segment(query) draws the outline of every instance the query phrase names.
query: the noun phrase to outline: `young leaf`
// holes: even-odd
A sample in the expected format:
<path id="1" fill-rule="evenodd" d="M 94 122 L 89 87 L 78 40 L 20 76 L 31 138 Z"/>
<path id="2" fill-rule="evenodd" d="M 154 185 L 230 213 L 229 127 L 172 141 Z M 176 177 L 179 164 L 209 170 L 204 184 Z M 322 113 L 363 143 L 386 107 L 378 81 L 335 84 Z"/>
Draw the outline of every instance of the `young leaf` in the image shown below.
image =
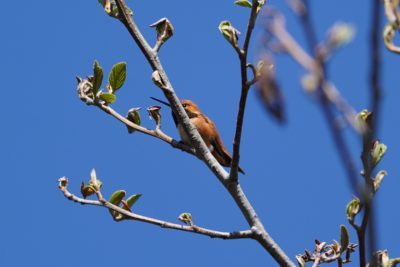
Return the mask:
<path id="1" fill-rule="evenodd" d="M 126 202 L 130 209 L 136 201 L 143 195 L 141 194 L 133 194 L 135 195 L 131 195 L 126 201 Z"/>
<path id="2" fill-rule="evenodd" d="M 128 113 L 126 117 L 127 119 L 137 125 L 140 125 L 141 123 L 140 113 L 139 112 L 140 108 L 131 108 L 128 112 Z M 127 128 L 129 133 L 133 133 L 135 130 L 135 129 L 127 125 Z"/>
<path id="3" fill-rule="evenodd" d="M 100 186 L 98 182 L 98 181 L 95 169 L 94 168 L 91 170 L 91 174 L 90 172 L 91 179 L 89 184 L 91 184 L 94 188 L 95 190 L 99 190 Z"/>
<path id="4" fill-rule="evenodd" d="M 381 184 L 384 177 L 388 175 L 387 171 L 386 170 L 383 170 L 379 171 L 376 175 L 373 183 L 374 185 L 374 191 L 376 192 L 379 188 Z"/>
<path id="5" fill-rule="evenodd" d="M 370 112 L 366 109 L 361 110 L 356 116 L 356 119 L 355 119 L 358 131 L 362 134 L 366 134 L 371 129 L 372 113 L 373 112 Z"/>
<path id="6" fill-rule="evenodd" d="M 156 29 L 157 37 L 158 42 L 159 42 L 162 44 L 166 41 L 172 36 L 173 36 L 174 30 L 172 23 L 166 18 L 163 18 L 150 25 L 150 27 L 154 28 Z"/>
<path id="7" fill-rule="evenodd" d="M 156 122 L 156 127 L 159 128 L 161 127 L 161 115 L 160 111 L 161 107 L 159 106 L 151 106 L 147 108 L 147 109 L 150 119 L 154 119 Z"/>
<path id="8" fill-rule="evenodd" d="M 376 166 L 381 160 L 385 153 L 386 153 L 387 147 L 385 144 L 381 143 L 377 140 L 376 140 L 373 145 L 373 146 L 371 150 L 372 163 Z"/>
<path id="9" fill-rule="evenodd" d="M 118 206 L 121 202 L 124 197 L 125 197 L 126 193 L 124 190 L 118 190 L 114 192 L 110 198 L 109 202 L 113 204 L 114 205 Z"/>
<path id="10" fill-rule="evenodd" d="M 103 77 L 103 71 L 97 60 L 94 63 L 93 71 L 94 71 L 93 81 L 92 86 L 93 84 L 93 94 L 96 95 L 102 83 Z"/>
<path id="11" fill-rule="evenodd" d="M 354 219 L 355 215 L 359 213 L 361 207 L 360 204 L 360 199 L 356 197 L 353 197 L 353 198 L 348 204 L 346 208 L 347 219 L 350 221 L 354 221 Z"/>
<path id="12" fill-rule="evenodd" d="M 112 88 L 112 90 L 114 93 L 123 86 L 124 83 L 126 78 L 126 63 L 124 62 L 119 62 L 113 66 L 111 71 L 109 75 L 109 82 Z"/>
<path id="13" fill-rule="evenodd" d="M 340 240 L 341 246 L 340 253 L 342 253 L 347 250 L 347 248 L 349 244 L 349 234 L 347 228 L 342 224 L 340 227 L 340 232 L 341 230 L 340 236 Z"/>
<path id="14" fill-rule="evenodd" d="M 85 185 L 82 181 L 81 186 L 81 193 L 84 199 L 85 199 L 89 196 L 93 195 L 95 192 L 94 188 L 92 187 L 94 186 L 89 185 L 85 186 Z"/>
<path id="15" fill-rule="evenodd" d="M 189 225 L 193 225 L 192 216 L 190 213 L 184 212 L 186 213 L 181 213 L 178 218 L 178 219 L 184 223 Z"/>
<path id="16" fill-rule="evenodd" d="M 266 2 L 266 0 L 258 0 L 258 6 L 256 11 L 257 11 L 258 14 L 259 12 L 262 8 Z"/>
<path id="17" fill-rule="evenodd" d="M 237 47 L 238 43 L 238 36 L 240 33 L 237 29 L 233 27 L 231 23 L 228 21 L 222 21 L 219 26 L 219 29 L 220 31 L 228 42 L 231 43 L 232 46 Z"/>
<path id="18" fill-rule="evenodd" d="M 252 3 L 250 1 L 246 0 L 238 0 L 234 2 L 236 5 L 244 7 L 248 7 L 250 8 L 252 7 Z"/>
<path id="19" fill-rule="evenodd" d="M 101 93 L 99 97 L 100 97 L 100 99 L 104 101 L 108 104 L 111 104 L 115 102 L 116 100 L 116 96 L 114 94 L 110 93 Z"/>

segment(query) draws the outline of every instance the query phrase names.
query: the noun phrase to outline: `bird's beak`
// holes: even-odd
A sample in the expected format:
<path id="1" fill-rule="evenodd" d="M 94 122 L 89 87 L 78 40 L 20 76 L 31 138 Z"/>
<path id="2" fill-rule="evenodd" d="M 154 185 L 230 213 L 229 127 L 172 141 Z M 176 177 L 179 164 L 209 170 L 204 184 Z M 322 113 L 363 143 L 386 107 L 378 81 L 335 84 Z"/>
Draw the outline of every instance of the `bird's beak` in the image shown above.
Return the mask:
<path id="1" fill-rule="evenodd" d="M 152 99 L 165 105 L 169 107 L 170 107 L 172 106 L 168 103 L 162 100 L 158 99 L 154 97 L 149 97 Z"/>

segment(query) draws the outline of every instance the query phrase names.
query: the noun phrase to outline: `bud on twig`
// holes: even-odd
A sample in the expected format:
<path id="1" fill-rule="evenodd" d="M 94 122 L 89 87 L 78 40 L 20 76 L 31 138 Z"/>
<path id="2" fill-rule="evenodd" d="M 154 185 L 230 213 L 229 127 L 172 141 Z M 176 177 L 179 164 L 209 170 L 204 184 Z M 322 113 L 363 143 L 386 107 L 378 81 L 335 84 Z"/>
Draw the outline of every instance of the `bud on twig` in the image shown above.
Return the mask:
<path id="1" fill-rule="evenodd" d="M 334 49 L 336 49 L 350 42 L 353 38 L 355 34 L 355 28 L 352 24 L 341 22 L 336 22 L 330 29 L 328 33 L 328 44 L 329 48 Z"/>
<path id="2" fill-rule="evenodd" d="M 165 85 L 164 81 L 163 81 L 161 76 L 159 72 L 156 69 L 152 74 L 152 80 L 159 88 L 164 89 L 166 88 Z"/>
<path id="3" fill-rule="evenodd" d="M 226 20 L 227 21 L 222 21 L 219 26 L 219 29 L 225 38 L 236 50 L 239 49 L 238 46 L 238 36 L 240 33 L 237 29 L 232 26 L 230 22 Z"/>
<path id="4" fill-rule="evenodd" d="M 382 170 L 377 173 L 373 182 L 374 188 L 375 193 L 379 188 L 381 184 L 384 177 L 388 175 L 387 171 L 386 170 Z"/>
<path id="5" fill-rule="evenodd" d="M 160 111 L 161 107 L 159 106 L 152 106 L 148 108 L 147 109 L 147 110 L 149 114 L 150 119 L 154 119 L 156 123 L 156 129 L 160 129 L 161 127 L 161 115 L 159 111 Z"/>
<path id="6" fill-rule="evenodd" d="M 140 125 L 141 123 L 140 113 L 139 112 L 140 108 L 131 108 L 128 112 L 128 113 L 126 117 L 128 120 L 137 125 Z M 134 128 L 127 125 L 128 132 L 131 134 L 136 130 Z"/>
<path id="7" fill-rule="evenodd" d="M 350 222 L 354 222 L 355 215 L 356 216 L 359 212 L 361 207 L 360 204 L 360 199 L 356 197 L 353 197 L 353 198 L 348 204 L 346 208 L 346 212 L 347 218 Z"/>
<path id="8" fill-rule="evenodd" d="M 381 143 L 377 140 L 373 143 L 373 146 L 371 150 L 371 154 L 372 162 L 373 166 L 376 166 L 380 161 L 385 154 L 387 149 L 387 147 L 385 144 Z"/>
<path id="9" fill-rule="evenodd" d="M 190 213 L 185 212 L 185 213 L 180 214 L 178 218 L 178 219 L 184 223 L 189 225 L 193 225 L 192 216 Z"/>
<path id="10" fill-rule="evenodd" d="M 174 29 L 172 24 L 167 18 L 163 18 L 150 25 L 150 27 L 152 27 L 156 29 L 157 35 L 157 41 L 155 46 L 153 50 L 158 51 L 162 44 L 163 44 L 173 35 L 174 31 Z"/>

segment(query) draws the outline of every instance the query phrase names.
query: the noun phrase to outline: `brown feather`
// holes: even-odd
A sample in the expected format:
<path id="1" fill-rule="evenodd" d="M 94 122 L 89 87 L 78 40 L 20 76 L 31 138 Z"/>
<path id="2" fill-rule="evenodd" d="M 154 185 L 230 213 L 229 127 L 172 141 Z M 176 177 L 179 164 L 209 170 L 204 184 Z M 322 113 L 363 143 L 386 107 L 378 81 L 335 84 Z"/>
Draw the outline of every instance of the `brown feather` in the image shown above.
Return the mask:
<path id="1" fill-rule="evenodd" d="M 196 104 L 189 100 L 182 100 L 181 103 L 192 122 L 196 127 L 199 133 L 206 145 L 210 150 L 213 155 L 219 163 L 223 166 L 230 167 L 232 160 L 231 156 L 223 144 L 214 123 L 208 117 L 201 113 L 200 109 L 198 108 Z M 188 139 L 185 133 L 182 133 L 182 129 L 178 129 L 180 130 L 181 137 L 184 142 L 187 143 Z M 243 169 L 238 167 L 239 172 L 244 173 Z"/>

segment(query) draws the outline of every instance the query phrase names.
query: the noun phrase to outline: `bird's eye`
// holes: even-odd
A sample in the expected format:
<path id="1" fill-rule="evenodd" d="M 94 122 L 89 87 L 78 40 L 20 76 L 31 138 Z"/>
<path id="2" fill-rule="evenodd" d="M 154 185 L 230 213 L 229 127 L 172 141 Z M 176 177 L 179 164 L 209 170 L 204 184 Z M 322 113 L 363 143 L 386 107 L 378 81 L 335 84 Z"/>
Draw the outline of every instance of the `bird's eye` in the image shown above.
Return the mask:
<path id="1" fill-rule="evenodd" d="M 182 104 L 182 105 L 185 109 L 187 106 L 187 104 Z"/>

